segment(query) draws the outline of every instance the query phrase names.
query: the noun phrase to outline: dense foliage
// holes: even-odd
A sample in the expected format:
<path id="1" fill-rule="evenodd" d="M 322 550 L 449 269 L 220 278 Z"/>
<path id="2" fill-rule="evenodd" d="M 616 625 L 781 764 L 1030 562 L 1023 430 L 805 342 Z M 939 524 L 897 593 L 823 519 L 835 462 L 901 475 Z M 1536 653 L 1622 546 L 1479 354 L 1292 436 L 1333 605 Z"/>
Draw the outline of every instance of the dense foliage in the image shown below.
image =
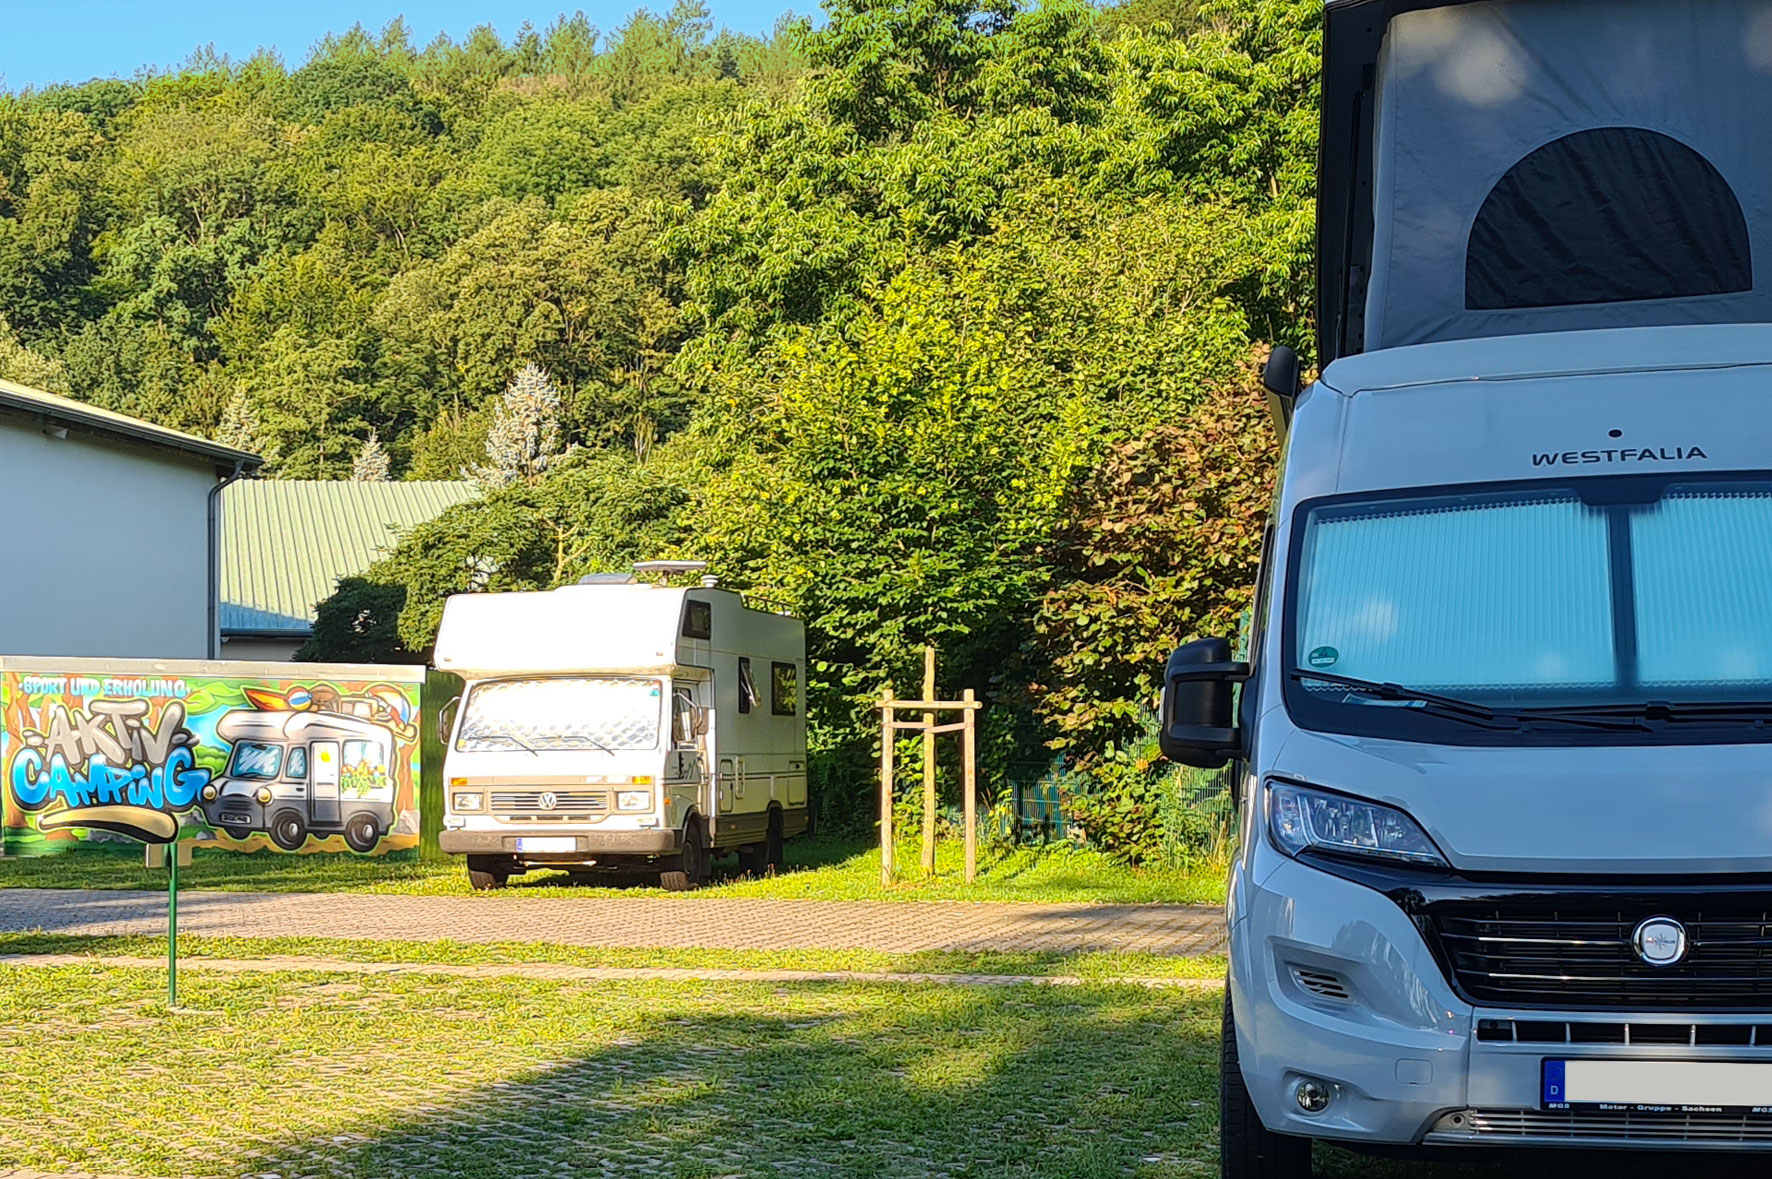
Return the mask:
<path id="1" fill-rule="evenodd" d="M 913 688 L 924 642 L 941 649 L 943 689 L 984 692 L 990 784 L 1060 764 L 1092 836 L 1133 855 L 1161 840 L 1147 800 L 1162 788 L 1142 746 L 1162 655 L 1178 638 L 1228 631 L 1247 598 L 1274 456 L 1253 392 L 1253 358 L 1263 341 L 1306 345 L 1318 0 L 1139 0 L 1102 12 L 1079 0 L 829 0 L 824 27 L 784 26 L 767 41 L 710 34 L 704 9 L 682 0 L 601 39 L 578 18 L 504 45 L 487 32 L 416 51 L 400 29 L 334 38 L 301 67 L 197 61 L 175 75 L 0 98 L 0 373 L 262 450 L 278 477 L 342 477 L 391 461 L 394 477 L 451 478 L 482 471 L 486 497 L 424 527 L 326 606 L 309 657 L 395 658 L 425 653 L 448 593 L 549 586 L 644 556 L 703 557 L 727 583 L 808 620 L 819 793 L 828 821 L 866 816 L 871 702 L 885 684 Z M 546 377 L 548 393 L 519 424 L 511 394 Z"/>

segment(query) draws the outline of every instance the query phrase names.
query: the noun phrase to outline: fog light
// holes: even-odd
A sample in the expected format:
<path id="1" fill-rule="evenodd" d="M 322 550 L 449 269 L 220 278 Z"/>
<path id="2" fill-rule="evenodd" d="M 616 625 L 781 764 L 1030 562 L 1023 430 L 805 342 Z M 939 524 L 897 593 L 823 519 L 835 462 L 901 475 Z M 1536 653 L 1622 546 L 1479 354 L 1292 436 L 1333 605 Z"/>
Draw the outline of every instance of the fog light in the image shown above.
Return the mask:
<path id="1" fill-rule="evenodd" d="M 1319 1081 L 1306 1079 L 1299 1082 L 1295 1089 L 1295 1099 L 1301 1110 L 1308 1114 L 1317 1114 L 1323 1112 L 1330 1103 L 1332 1094 L 1329 1085 Z"/>

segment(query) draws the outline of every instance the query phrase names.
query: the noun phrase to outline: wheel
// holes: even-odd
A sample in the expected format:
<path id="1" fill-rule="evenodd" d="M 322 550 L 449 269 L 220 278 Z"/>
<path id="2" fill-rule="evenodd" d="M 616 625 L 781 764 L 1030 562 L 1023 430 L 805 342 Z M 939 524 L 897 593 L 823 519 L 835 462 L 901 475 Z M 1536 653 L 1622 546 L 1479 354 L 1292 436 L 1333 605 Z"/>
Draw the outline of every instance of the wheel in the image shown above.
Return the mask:
<path id="1" fill-rule="evenodd" d="M 662 871 L 660 877 L 661 886 L 670 891 L 688 891 L 706 882 L 711 871 L 711 858 L 707 846 L 706 828 L 699 816 L 691 815 L 686 822 L 679 869 Z"/>
<path id="2" fill-rule="evenodd" d="M 380 826 L 372 815 L 360 814 L 351 818 L 346 824 L 343 834 L 347 846 L 355 852 L 365 854 L 373 851 L 381 837 Z"/>
<path id="3" fill-rule="evenodd" d="M 1241 1072 L 1229 988 L 1227 980 L 1221 1036 L 1220 1105 L 1221 1179 L 1310 1179 L 1310 1139 L 1273 1133 L 1265 1127 L 1252 1103 Z"/>
<path id="4" fill-rule="evenodd" d="M 785 821 L 782 813 L 778 808 L 770 812 L 768 831 L 764 848 L 764 875 L 778 875 L 785 867 L 784 832 Z"/>
<path id="5" fill-rule="evenodd" d="M 485 856 L 468 856 L 467 867 L 470 886 L 477 891 L 505 888 L 511 872 L 511 866 L 495 857 Z"/>
<path id="6" fill-rule="evenodd" d="M 766 844 L 749 844 L 741 846 L 738 850 L 738 859 L 741 870 L 746 874 L 753 877 L 763 877 L 767 872 L 768 866 Z"/>
<path id="7" fill-rule="evenodd" d="M 223 827 L 224 833 L 231 838 L 238 841 L 245 841 L 253 834 L 249 828 L 240 826 L 230 825 Z"/>
<path id="8" fill-rule="evenodd" d="M 295 851 L 301 848 L 307 836 L 307 830 L 304 821 L 299 814 L 291 810 L 277 812 L 269 826 L 270 839 L 280 848 L 286 851 Z"/>

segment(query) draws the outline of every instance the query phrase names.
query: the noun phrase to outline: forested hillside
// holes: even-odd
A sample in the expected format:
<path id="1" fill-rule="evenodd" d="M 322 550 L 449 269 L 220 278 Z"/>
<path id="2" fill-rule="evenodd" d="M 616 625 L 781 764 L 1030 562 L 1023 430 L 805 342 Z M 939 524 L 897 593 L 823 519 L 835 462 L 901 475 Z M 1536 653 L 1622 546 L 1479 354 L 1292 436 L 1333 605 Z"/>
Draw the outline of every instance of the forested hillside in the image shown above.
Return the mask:
<path id="1" fill-rule="evenodd" d="M 1147 732 L 1162 655 L 1182 636 L 1234 632 L 1256 556 L 1274 446 L 1253 391 L 1253 366 L 1265 342 L 1306 344 L 1319 0 L 1140 0 L 1102 11 L 1075 0 L 829 0 L 822 29 L 784 24 L 770 40 L 714 35 L 698 0 L 683 0 L 664 18 L 641 14 L 605 37 L 577 18 L 505 44 L 488 31 L 417 50 L 401 28 L 331 38 L 305 63 L 195 61 L 173 75 L 0 96 L 0 375 L 259 450 L 276 478 L 376 476 L 444 478 L 478 470 L 488 496 L 431 524 L 328 604 L 311 655 L 387 659 L 425 651 L 448 592 L 549 586 L 641 556 L 685 555 L 809 622 L 821 805 L 837 821 L 865 808 L 869 701 L 890 677 L 909 688 L 925 640 L 942 649 L 945 681 L 986 691 L 992 781 L 1063 755 L 1076 813 L 1098 839 L 1138 855 L 1161 842 Z"/>

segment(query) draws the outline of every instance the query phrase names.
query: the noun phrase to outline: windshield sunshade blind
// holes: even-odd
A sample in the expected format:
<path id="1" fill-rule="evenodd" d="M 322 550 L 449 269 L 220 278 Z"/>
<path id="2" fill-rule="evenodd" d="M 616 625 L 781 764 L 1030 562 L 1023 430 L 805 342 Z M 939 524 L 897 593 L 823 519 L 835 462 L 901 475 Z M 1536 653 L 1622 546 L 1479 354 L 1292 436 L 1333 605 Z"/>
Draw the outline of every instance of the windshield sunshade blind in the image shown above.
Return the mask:
<path id="1" fill-rule="evenodd" d="M 1645 684 L 1674 686 L 1723 682 L 1763 682 L 1772 680 L 1772 491 L 1675 491 L 1654 505 L 1631 513 L 1631 544 L 1637 623 L 1639 679 Z"/>
<path id="2" fill-rule="evenodd" d="M 1314 523 L 1306 551 L 1297 655 L 1305 666 L 1345 676 L 1441 689 L 1610 684 L 1615 671 L 1606 515 L 1570 497 L 1507 502 L 1472 507 L 1412 509 L 1322 517 Z"/>

